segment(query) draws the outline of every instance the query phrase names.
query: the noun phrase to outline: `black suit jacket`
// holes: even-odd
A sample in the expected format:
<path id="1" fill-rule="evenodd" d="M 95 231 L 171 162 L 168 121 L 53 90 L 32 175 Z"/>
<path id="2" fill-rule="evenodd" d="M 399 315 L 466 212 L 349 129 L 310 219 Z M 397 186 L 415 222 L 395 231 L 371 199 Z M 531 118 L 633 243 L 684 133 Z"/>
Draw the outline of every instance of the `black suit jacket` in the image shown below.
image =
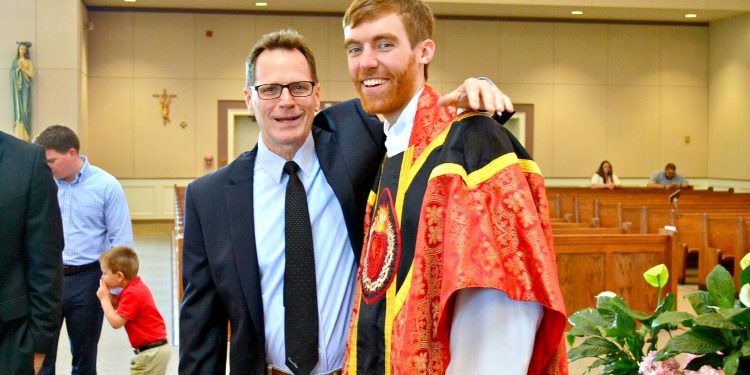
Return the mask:
<path id="1" fill-rule="evenodd" d="M 40 147 L 17 139 L 0 131 L 0 258 L 3 270 L 0 274 L 0 336 L 5 336 L 0 345 L 0 373 L 18 373 L 17 361 L 28 361 L 27 354 L 45 353 L 49 350 L 60 319 L 62 304 L 62 252 L 64 245 L 61 219 L 57 198 L 57 188 L 45 158 L 44 150 Z M 9 335 L 22 335 L 22 348 L 6 346 Z M 27 353 L 22 349 L 31 350 Z"/>
<path id="2" fill-rule="evenodd" d="M 180 348 L 179 373 L 184 374 L 225 374 L 227 322 L 231 321 L 231 339 L 230 368 L 233 373 L 246 374 L 263 374 L 265 361 L 264 321 L 259 272 L 254 234 L 253 201 L 253 170 L 258 146 L 251 151 L 246 152 L 224 168 L 191 183 L 186 190 L 185 222 L 182 265 L 184 296 L 180 313 Z M 312 130 L 320 166 L 341 205 L 355 257 L 358 261 L 362 245 L 364 212 L 367 198 L 377 170 L 384 153 L 384 138 L 382 125 L 376 117 L 369 115 L 362 110 L 358 98 L 328 108 L 317 115 Z"/>

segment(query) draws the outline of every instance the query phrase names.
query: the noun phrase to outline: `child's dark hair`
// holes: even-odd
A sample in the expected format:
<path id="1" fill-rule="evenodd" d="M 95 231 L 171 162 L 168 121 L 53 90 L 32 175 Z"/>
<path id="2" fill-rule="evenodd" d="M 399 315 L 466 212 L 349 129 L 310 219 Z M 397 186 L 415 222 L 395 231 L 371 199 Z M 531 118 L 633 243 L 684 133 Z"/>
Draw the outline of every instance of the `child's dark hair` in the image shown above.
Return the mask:
<path id="1" fill-rule="evenodd" d="M 100 262 L 108 268 L 113 273 L 122 272 L 126 280 L 130 280 L 136 277 L 138 273 L 139 263 L 138 257 L 135 251 L 128 247 L 122 246 L 118 246 L 110 249 L 100 255 Z"/>

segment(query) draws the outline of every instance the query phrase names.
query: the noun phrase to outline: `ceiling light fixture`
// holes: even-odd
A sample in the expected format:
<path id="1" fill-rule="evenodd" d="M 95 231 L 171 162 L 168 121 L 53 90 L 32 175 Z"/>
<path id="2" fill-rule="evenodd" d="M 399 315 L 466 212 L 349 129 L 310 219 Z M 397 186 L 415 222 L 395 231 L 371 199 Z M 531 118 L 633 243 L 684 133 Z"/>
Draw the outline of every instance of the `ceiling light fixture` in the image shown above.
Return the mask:
<path id="1" fill-rule="evenodd" d="M 691 13 L 685 14 L 684 18 L 697 18 L 697 14 Z"/>
<path id="2" fill-rule="evenodd" d="M 266 2 L 257 2 L 256 1 L 255 6 L 260 7 L 264 7 L 268 5 L 268 3 Z"/>
<path id="3" fill-rule="evenodd" d="M 571 11 L 571 14 L 574 15 L 583 15 L 584 13 L 583 11 L 579 10 L 575 10 Z"/>
<path id="4" fill-rule="evenodd" d="M 136 2 L 136 0 L 123 0 L 126 2 L 132 3 Z"/>

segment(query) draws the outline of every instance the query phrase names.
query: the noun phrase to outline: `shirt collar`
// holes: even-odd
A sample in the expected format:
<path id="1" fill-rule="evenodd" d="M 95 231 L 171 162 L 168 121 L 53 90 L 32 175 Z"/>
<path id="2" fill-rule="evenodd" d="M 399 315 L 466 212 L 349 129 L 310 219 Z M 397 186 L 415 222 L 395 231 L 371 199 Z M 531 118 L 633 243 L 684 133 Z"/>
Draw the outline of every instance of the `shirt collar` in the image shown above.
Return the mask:
<path id="1" fill-rule="evenodd" d="M 387 151 L 387 156 L 391 157 L 405 151 L 408 147 L 411 133 L 418 106 L 419 99 L 425 86 L 423 86 L 415 94 L 396 120 L 394 124 L 390 124 L 386 119 L 384 122 L 384 132 L 386 136 L 385 144 Z"/>
<path id="2" fill-rule="evenodd" d="M 274 153 L 267 147 L 263 141 L 263 133 L 259 137 L 256 164 L 269 176 L 277 183 L 280 183 L 283 175 L 283 167 L 287 161 L 280 156 Z M 295 154 L 293 159 L 299 166 L 303 176 L 308 177 L 312 175 L 314 163 L 318 158 L 314 151 L 314 140 L 310 132 L 304 143 Z"/>
<path id="3" fill-rule="evenodd" d="M 82 161 L 83 161 L 83 165 L 80 170 L 76 173 L 75 179 L 69 184 L 71 185 L 76 184 L 81 182 L 82 178 L 88 175 L 89 167 L 90 165 L 88 161 L 86 156 L 82 155 L 79 156 Z M 60 179 L 56 181 L 59 183 L 67 183 L 64 179 Z"/>

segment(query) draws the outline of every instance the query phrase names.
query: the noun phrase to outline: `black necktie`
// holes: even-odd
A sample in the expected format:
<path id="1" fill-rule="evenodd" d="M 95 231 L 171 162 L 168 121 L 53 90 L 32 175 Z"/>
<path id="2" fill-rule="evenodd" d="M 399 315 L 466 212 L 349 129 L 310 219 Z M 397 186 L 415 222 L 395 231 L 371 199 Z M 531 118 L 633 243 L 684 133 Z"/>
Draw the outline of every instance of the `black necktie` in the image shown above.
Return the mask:
<path id="1" fill-rule="evenodd" d="M 284 171 L 289 177 L 286 193 L 285 210 L 285 220 L 286 262 L 284 282 L 285 328 L 286 365 L 297 375 L 308 375 L 315 366 L 318 360 L 318 315 L 316 291 L 315 263 L 314 259 L 312 231 L 304 186 L 297 174 L 299 167 L 294 161 L 288 161 L 284 167 Z"/>

